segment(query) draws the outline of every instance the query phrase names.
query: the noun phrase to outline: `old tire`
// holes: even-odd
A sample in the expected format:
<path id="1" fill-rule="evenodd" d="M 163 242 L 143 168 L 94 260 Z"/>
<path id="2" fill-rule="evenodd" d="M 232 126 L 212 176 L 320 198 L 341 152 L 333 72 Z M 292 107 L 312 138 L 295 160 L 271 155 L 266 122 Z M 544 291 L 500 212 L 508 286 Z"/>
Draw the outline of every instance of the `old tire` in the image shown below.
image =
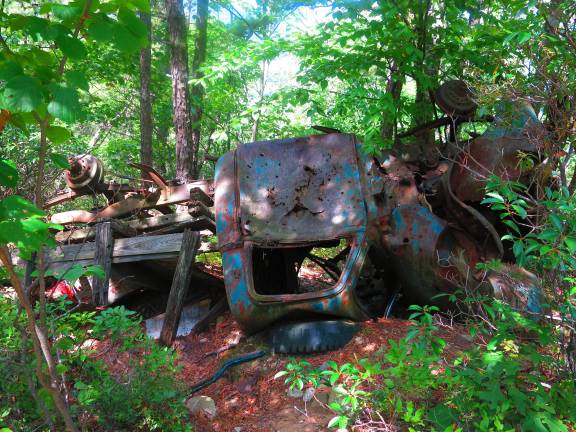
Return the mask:
<path id="1" fill-rule="evenodd" d="M 284 323 L 278 324 L 269 330 L 268 336 L 269 342 L 274 352 L 280 353 L 299 354 L 308 354 L 335 350 L 340 348 L 350 341 L 353 336 L 358 332 L 361 324 L 345 320 L 330 320 L 328 321 L 319 321 L 288 323 Z"/>

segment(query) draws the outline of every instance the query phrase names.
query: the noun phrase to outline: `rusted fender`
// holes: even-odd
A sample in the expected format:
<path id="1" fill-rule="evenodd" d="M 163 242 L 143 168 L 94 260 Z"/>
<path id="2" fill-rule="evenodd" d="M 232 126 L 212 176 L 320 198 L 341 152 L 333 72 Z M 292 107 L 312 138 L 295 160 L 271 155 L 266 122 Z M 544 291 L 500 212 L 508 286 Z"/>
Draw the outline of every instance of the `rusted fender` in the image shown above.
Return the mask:
<path id="1" fill-rule="evenodd" d="M 537 154 L 545 136 L 545 130 L 531 106 L 524 102 L 514 102 L 505 112 L 500 115 L 484 134 L 470 142 L 457 157 L 450 180 L 450 184 L 454 194 L 463 202 L 478 202 L 483 199 L 487 180 L 494 175 L 499 177 L 503 180 L 521 180 L 530 175 L 530 169 L 522 169 L 521 158 Z"/>

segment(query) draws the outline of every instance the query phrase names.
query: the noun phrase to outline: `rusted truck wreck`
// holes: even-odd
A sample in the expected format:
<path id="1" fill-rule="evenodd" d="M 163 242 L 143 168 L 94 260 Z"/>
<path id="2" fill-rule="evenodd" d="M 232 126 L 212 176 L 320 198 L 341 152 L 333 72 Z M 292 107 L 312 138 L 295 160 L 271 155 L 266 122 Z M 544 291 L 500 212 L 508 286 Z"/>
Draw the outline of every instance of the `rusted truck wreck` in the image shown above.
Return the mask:
<path id="1" fill-rule="evenodd" d="M 429 304 L 443 302 L 437 294 L 452 293 L 462 286 L 487 288 L 499 297 L 514 292 L 515 305 L 534 312 L 538 310 L 538 282 L 528 271 L 515 271 L 521 276 L 514 280 L 493 274 L 484 281 L 475 269 L 477 262 L 503 257 L 506 253 L 500 238 L 504 231 L 497 215 L 481 204 L 487 179 L 493 174 L 509 180 L 527 180 L 531 173 L 520 169 L 520 154 L 538 155 L 537 145 L 543 134 L 543 128 L 530 106 L 522 103 L 513 103 L 506 116 L 495 118 L 482 135 L 463 142 L 457 141 L 459 124 L 473 119 L 475 106 L 464 83 L 457 81 L 445 84 L 437 93 L 438 105 L 447 113 L 446 117 L 416 129 L 423 130 L 443 125 L 449 128 L 447 141 L 434 149 L 422 149 L 407 155 L 395 149 L 376 159 L 364 154 L 361 143 L 352 135 L 333 133 L 302 138 L 259 142 L 243 145 L 222 157 L 217 164 L 215 182 L 215 203 L 216 225 L 229 304 L 233 314 L 245 329 L 256 332 L 279 320 L 303 320 L 336 317 L 364 320 L 387 314 L 400 294 L 406 303 Z M 297 275 L 305 258 L 323 268 L 331 282 L 310 290 Z M 315 253 L 317 249 L 340 246 L 337 254 L 327 258 Z"/>
<path id="2" fill-rule="evenodd" d="M 250 333 L 265 329 L 278 322 L 324 322 L 343 319 L 359 321 L 388 315 L 399 297 L 404 304 L 427 304 L 447 302 L 437 295 L 477 289 L 513 302 L 516 307 L 536 314 L 539 310 L 539 290 L 537 278 L 513 264 L 510 254 L 500 240 L 506 229 L 497 215 L 481 203 L 489 176 L 528 183 L 541 162 L 540 151 L 545 131 L 530 105 L 522 102 L 507 103 L 496 117 L 475 119 L 475 104 L 468 86 L 460 81 L 450 81 L 437 89 L 435 103 L 447 115 L 399 135 L 394 147 L 375 158 L 364 153 L 361 142 L 353 135 L 333 132 L 301 138 L 258 142 L 242 145 L 217 160 L 215 181 L 204 180 L 181 185 L 168 182 L 149 166 L 136 165 L 146 172 L 154 187 L 136 189 L 105 182 L 100 162 L 88 156 L 74 159 L 66 179 L 71 190 L 50 200 L 49 206 L 87 194 L 104 194 L 110 205 L 94 212 L 74 211 L 53 215 L 53 221 L 66 224 L 91 223 L 112 218 L 122 223 L 118 234 L 125 237 L 175 234 L 186 228 L 217 233 L 228 305 L 241 326 Z M 130 239 L 117 240 L 128 245 L 111 257 L 117 271 L 124 272 L 128 261 L 157 259 L 174 271 L 174 261 L 167 262 L 178 251 L 181 234 L 163 253 L 128 244 Z M 476 272 L 476 263 L 502 257 L 507 264 L 501 274 Z M 481 120 L 487 127 L 481 135 L 471 133 L 469 139 L 459 140 L 461 124 Z M 420 133 L 444 127 L 444 137 L 434 145 L 424 145 Z M 64 255 L 82 256 L 89 263 L 98 244 L 83 255 L 88 245 L 70 245 Z M 118 291 L 105 291 L 101 305 L 120 297 L 123 287 L 110 285 Z M 312 265 L 322 272 L 313 281 L 303 276 L 304 269 Z M 168 214 L 144 219 L 137 213 L 149 208 Z M 80 235 L 74 232 L 58 234 L 62 238 L 87 239 L 89 227 Z M 188 205 L 188 214 L 173 214 L 172 204 Z M 529 170 L 519 162 L 527 156 L 534 162 Z M 199 249 L 216 251 L 215 247 L 203 242 Z M 500 276 L 511 272 L 516 277 Z"/>

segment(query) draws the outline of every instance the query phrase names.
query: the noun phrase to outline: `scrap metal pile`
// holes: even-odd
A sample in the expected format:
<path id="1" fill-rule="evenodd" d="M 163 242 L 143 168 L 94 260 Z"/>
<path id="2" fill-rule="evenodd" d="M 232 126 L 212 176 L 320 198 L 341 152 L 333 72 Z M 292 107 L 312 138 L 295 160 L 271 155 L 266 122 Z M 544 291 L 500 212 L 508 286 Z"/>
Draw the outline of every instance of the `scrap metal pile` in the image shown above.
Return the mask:
<path id="1" fill-rule="evenodd" d="M 74 159 L 66 176 L 70 191 L 51 200 L 49 206 L 86 194 L 99 193 L 106 196 L 110 205 L 97 211 L 72 211 L 54 215 L 52 221 L 65 224 L 90 223 L 106 218 L 125 218 L 149 208 L 171 213 L 170 204 L 188 203 L 191 217 L 183 222 L 201 229 L 216 230 L 229 308 L 247 332 L 256 332 L 278 321 L 301 321 L 338 318 L 361 320 L 387 315 L 397 302 L 427 304 L 447 302 L 437 294 L 453 293 L 460 289 L 477 290 L 506 299 L 522 310 L 539 312 L 539 291 L 537 278 L 513 264 L 510 253 L 500 239 L 506 229 L 497 215 L 481 203 L 487 181 L 491 175 L 528 184 L 540 164 L 540 151 L 545 131 L 529 104 L 510 101 L 496 117 L 475 119 L 476 104 L 466 83 L 451 80 L 439 88 L 434 101 L 446 116 L 402 134 L 393 148 L 376 158 L 363 153 L 361 142 L 352 134 L 330 133 L 299 138 L 258 142 L 242 145 L 218 159 L 214 183 L 207 180 L 177 185 L 168 183 L 150 167 L 136 165 L 148 174 L 155 187 L 137 189 L 104 182 L 101 164 L 90 156 Z M 479 120 L 489 123 L 484 133 L 459 140 L 461 124 Z M 477 272 L 475 264 L 501 257 L 507 264 L 500 273 Z M 446 136 L 433 146 L 425 146 L 421 133 L 444 126 Z M 303 274 L 311 266 L 324 274 L 311 283 Z M 533 168 L 525 169 L 519 160 L 529 154 L 535 162 Z M 164 230 L 176 229 L 165 225 Z"/>

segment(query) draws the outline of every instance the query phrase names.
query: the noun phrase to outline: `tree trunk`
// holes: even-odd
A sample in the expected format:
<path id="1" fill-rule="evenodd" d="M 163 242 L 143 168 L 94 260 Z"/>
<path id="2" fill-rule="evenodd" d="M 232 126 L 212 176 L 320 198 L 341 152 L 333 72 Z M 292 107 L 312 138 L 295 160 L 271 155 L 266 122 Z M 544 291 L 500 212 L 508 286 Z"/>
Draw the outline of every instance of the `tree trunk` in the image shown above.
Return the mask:
<path id="1" fill-rule="evenodd" d="M 268 68 L 268 62 L 264 59 L 261 64 L 261 70 L 259 86 L 258 91 L 258 99 L 257 106 L 258 112 L 253 124 L 251 136 L 251 141 L 254 142 L 257 140 L 258 133 L 260 121 L 260 112 L 262 103 L 264 98 L 267 72 Z"/>
<path id="2" fill-rule="evenodd" d="M 192 75 L 193 79 L 200 79 L 203 75 L 200 69 L 205 61 L 206 57 L 207 36 L 208 4 L 209 0 L 197 0 L 196 23 L 196 31 L 195 48 L 192 66 Z M 193 173 L 196 178 L 199 174 L 200 165 L 199 160 L 199 152 L 201 132 L 201 123 L 203 111 L 203 107 L 204 87 L 197 82 L 192 88 L 191 93 L 191 116 L 193 159 Z"/>
<path id="3" fill-rule="evenodd" d="M 151 74 L 151 47 L 152 37 L 151 14 L 142 12 L 140 16 L 148 31 L 148 46 L 141 49 L 140 54 L 140 134 L 141 138 L 140 153 L 140 162 L 143 164 L 152 165 L 153 158 L 152 141 L 153 126 L 152 111 L 152 105 L 150 88 Z M 144 171 L 142 174 L 143 178 L 148 178 Z"/>
<path id="4" fill-rule="evenodd" d="M 185 182 L 191 180 L 194 176 L 194 156 L 197 152 L 192 141 L 192 137 L 188 83 L 187 27 L 184 15 L 183 0 L 165 0 L 168 24 L 169 42 L 171 53 L 172 101 L 173 107 L 173 118 L 176 142 L 176 178 L 180 181 Z"/>
<path id="5" fill-rule="evenodd" d="M 429 78 L 436 76 L 439 67 L 438 60 L 428 55 L 429 50 L 432 48 L 433 43 L 428 23 L 431 1 L 417 3 L 419 6 L 416 12 L 416 23 L 417 47 L 422 53 L 421 72 Z M 433 119 L 433 102 L 430 96 L 430 87 L 420 79 L 416 79 L 415 116 L 414 114 L 415 125 L 423 124 Z M 438 155 L 435 144 L 435 130 L 426 130 L 421 132 L 417 135 L 423 154 L 426 164 L 433 167 L 437 163 Z"/>
<path id="6" fill-rule="evenodd" d="M 394 115 L 390 115 L 390 112 L 385 112 L 383 116 L 380 128 L 380 134 L 383 139 L 389 141 L 393 138 L 397 123 L 397 115 L 399 102 L 403 86 L 404 76 L 397 77 L 395 74 L 398 68 L 395 62 L 392 66 L 386 87 L 386 94 L 391 96 L 394 106 Z"/>

